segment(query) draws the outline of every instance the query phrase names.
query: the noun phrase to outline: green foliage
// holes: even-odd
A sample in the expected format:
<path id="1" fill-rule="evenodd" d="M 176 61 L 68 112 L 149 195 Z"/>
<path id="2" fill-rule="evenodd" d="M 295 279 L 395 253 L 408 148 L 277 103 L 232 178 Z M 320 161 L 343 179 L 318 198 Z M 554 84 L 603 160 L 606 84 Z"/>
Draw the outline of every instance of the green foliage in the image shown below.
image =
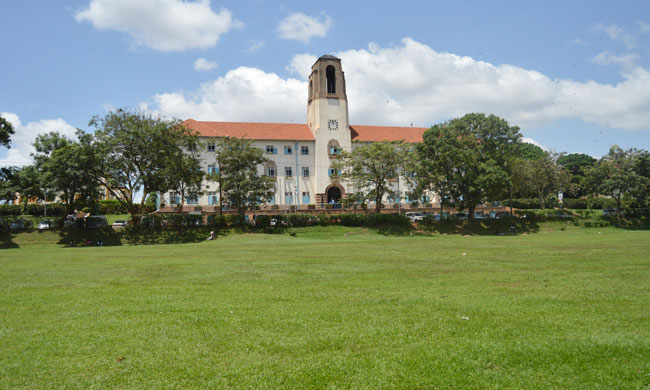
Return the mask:
<path id="1" fill-rule="evenodd" d="M 374 201 L 376 205 L 375 212 L 380 213 L 382 200 L 385 195 L 391 197 L 396 196 L 388 181 L 395 179 L 398 172 L 404 169 L 409 158 L 409 152 L 403 141 L 395 142 L 383 141 L 355 147 L 350 151 L 343 151 L 332 165 L 335 172 L 341 172 L 334 176 L 350 182 L 358 189 L 357 195 L 359 199 Z"/>
<path id="2" fill-rule="evenodd" d="M 34 147 L 37 152 L 34 156 L 35 164 L 39 174 L 40 187 L 54 194 L 58 194 L 66 205 L 68 212 L 72 212 L 75 202 L 97 199 L 97 189 L 99 182 L 89 173 L 93 168 L 93 158 L 88 149 L 56 132 L 39 135 L 34 142 Z M 26 194 L 28 186 L 23 185 L 23 190 Z"/>
<path id="3" fill-rule="evenodd" d="M 102 117 L 96 116 L 88 123 L 96 128 L 94 134 L 80 134 L 79 138 L 93 160 L 89 174 L 103 185 L 134 215 L 140 212 L 148 194 L 158 191 L 164 193 L 181 179 L 169 166 L 177 163 L 183 146 L 196 137 L 192 134 L 177 121 L 169 121 L 147 113 L 119 109 L 110 112 Z M 139 191 L 143 195 L 138 205 L 135 196 Z M 185 165 L 179 169 L 194 169 L 190 163 L 189 168 Z"/>
<path id="4" fill-rule="evenodd" d="M 617 146 L 613 146 L 608 154 L 599 160 L 594 167 L 588 170 L 586 182 L 594 193 L 607 195 L 613 198 L 616 202 L 616 207 L 620 216 L 623 200 L 637 194 L 643 194 L 650 184 L 650 180 L 636 172 L 635 159 L 637 155 L 637 151 L 632 149 L 628 150 L 624 150 Z"/>
<path id="5" fill-rule="evenodd" d="M 544 153 L 540 158 L 532 160 L 522 160 L 517 162 L 512 174 L 512 180 L 515 193 L 525 196 L 537 196 L 539 208 L 545 208 L 545 201 L 549 196 L 553 196 L 565 187 L 569 181 L 569 177 L 567 173 L 561 166 L 557 165 L 550 154 Z"/>
<path id="6" fill-rule="evenodd" d="M 584 187 L 584 183 L 586 176 L 588 170 L 594 166 L 597 160 L 589 155 L 578 153 L 571 154 L 562 155 L 557 159 L 557 163 L 565 168 L 570 173 L 570 185 L 565 193 L 565 197 L 571 197 L 575 198 L 587 195 L 588 193 Z"/>
<path id="7" fill-rule="evenodd" d="M 521 137 L 518 127 L 509 125 L 506 121 L 493 115 L 487 116 L 483 114 L 468 114 L 461 118 L 453 119 L 445 123 L 435 125 L 423 134 L 423 143 L 417 145 L 419 165 L 417 175 L 419 188 L 431 190 L 439 194 L 442 200 L 452 200 L 458 209 L 469 209 L 471 219 L 476 205 L 487 200 L 499 198 L 509 186 L 510 182 L 508 175 L 507 163 L 512 159 L 513 147 Z"/>
<path id="8" fill-rule="evenodd" d="M 263 155 L 263 151 L 252 144 L 253 140 L 227 137 L 221 140 L 218 146 L 216 157 L 219 168 L 219 174 L 221 182 L 221 190 L 224 198 L 242 215 L 250 207 L 260 202 L 265 202 L 271 198 L 274 193 L 275 177 L 270 177 L 258 174 L 258 166 L 263 165 L 269 161 Z"/>
<path id="9" fill-rule="evenodd" d="M 513 145 L 513 149 L 512 153 L 514 158 L 520 160 L 536 160 L 542 158 L 546 153 L 542 148 L 536 145 L 526 142 L 518 142 Z"/>
<path id="10" fill-rule="evenodd" d="M 13 134 L 14 136 L 15 131 L 12 124 L 4 118 L 0 116 L 0 146 L 4 146 L 10 149 L 10 139 Z"/>
<path id="11" fill-rule="evenodd" d="M 0 167 L 0 201 L 9 202 L 13 202 L 15 198 L 15 194 L 20 191 L 20 186 L 19 179 L 20 169 L 16 167 Z"/>

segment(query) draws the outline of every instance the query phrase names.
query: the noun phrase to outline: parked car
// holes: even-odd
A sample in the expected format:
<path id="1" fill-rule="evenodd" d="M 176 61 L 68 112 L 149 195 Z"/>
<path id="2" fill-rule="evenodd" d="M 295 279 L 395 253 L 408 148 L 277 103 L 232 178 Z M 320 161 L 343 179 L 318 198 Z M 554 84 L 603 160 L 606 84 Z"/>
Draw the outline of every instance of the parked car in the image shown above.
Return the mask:
<path id="1" fill-rule="evenodd" d="M 496 212 L 492 211 L 489 216 L 490 218 L 495 219 L 501 219 L 501 218 L 509 216 L 509 212 L 505 211 L 498 211 Z"/>
<path id="2" fill-rule="evenodd" d="M 473 216 L 475 220 L 476 219 L 479 220 L 488 219 L 489 217 L 488 215 L 482 212 L 475 212 Z"/>
<path id="3" fill-rule="evenodd" d="M 603 209 L 602 211 L 602 215 L 605 216 L 616 216 L 617 214 L 617 209 L 613 208 L 609 208 L 611 209 Z"/>
<path id="4" fill-rule="evenodd" d="M 52 228 L 54 224 L 53 225 L 53 221 L 49 220 L 43 220 L 39 222 L 38 226 L 38 230 L 47 230 Z"/>
<path id="5" fill-rule="evenodd" d="M 407 219 L 408 217 L 411 222 L 417 222 L 422 221 L 423 217 L 424 217 L 423 213 L 419 212 L 407 212 L 406 215 Z"/>
<path id="6" fill-rule="evenodd" d="M 454 215 L 455 219 L 459 220 L 460 221 L 467 220 L 468 218 L 468 214 L 463 212 L 459 212 Z"/>
<path id="7" fill-rule="evenodd" d="M 18 230 L 27 229 L 33 227 L 33 223 L 31 220 L 19 219 L 15 219 L 10 225 L 10 229 L 14 230 Z"/>
<path id="8" fill-rule="evenodd" d="M 89 216 L 87 217 L 86 218 L 86 227 L 89 228 L 104 228 L 108 226 L 106 216 Z"/>
<path id="9" fill-rule="evenodd" d="M 127 225 L 127 221 L 125 220 L 117 220 L 113 222 L 111 226 L 114 228 L 119 227 L 126 227 Z"/>

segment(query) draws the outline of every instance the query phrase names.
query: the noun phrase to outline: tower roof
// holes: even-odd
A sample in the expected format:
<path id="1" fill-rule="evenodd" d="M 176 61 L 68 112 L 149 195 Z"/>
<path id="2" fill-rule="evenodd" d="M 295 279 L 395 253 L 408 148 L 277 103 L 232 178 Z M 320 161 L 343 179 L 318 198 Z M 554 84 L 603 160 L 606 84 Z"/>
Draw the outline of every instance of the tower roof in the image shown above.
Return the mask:
<path id="1" fill-rule="evenodd" d="M 340 62 L 340 59 L 334 56 L 327 54 L 326 55 L 322 55 L 319 59 L 324 59 L 335 60 L 339 60 Z"/>

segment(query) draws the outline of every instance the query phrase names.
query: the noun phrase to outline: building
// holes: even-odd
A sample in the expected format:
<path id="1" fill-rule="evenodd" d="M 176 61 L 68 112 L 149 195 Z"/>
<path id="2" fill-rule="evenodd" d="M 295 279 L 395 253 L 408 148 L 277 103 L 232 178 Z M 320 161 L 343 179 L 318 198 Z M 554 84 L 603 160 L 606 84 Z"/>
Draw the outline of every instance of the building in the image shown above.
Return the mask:
<path id="1" fill-rule="evenodd" d="M 190 129 L 196 131 L 207 146 L 201 155 L 207 173 L 212 173 L 216 168 L 214 151 L 219 137 L 233 137 L 253 139 L 255 146 L 264 150 L 270 162 L 263 167 L 259 166 L 259 173 L 277 177 L 275 196 L 271 203 L 283 206 L 297 206 L 304 209 L 308 205 L 320 206 L 341 201 L 352 189 L 332 178 L 331 164 L 341 150 L 349 150 L 357 145 L 374 142 L 401 140 L 411 143 L 419 143 L 426 128 L 350 125 L 345 78 L 340 59 L 330 55 L 324 55 L 315 62 L 309 77 L 307 111 L 307 124 L 224 122 L 212 122 L 189 119 L 183 123 Z M 207 206 L 218 206 L 218 185 L 213 182 L 204 182 L 205 194 L 187 197 L 185 204 Z M 167 205 L 179 204 L 178 194 L 167 194 L 164 200 Z M 400 201 L 404 203 L 410 202 L 407 189 L 402 182 Z M 401 183 L 396 179 L 394 185 L 395 191 Z M 428 196 L 423 201 L 436 201 Z M 394 203 L 394 198 L 385 200 Z"/>

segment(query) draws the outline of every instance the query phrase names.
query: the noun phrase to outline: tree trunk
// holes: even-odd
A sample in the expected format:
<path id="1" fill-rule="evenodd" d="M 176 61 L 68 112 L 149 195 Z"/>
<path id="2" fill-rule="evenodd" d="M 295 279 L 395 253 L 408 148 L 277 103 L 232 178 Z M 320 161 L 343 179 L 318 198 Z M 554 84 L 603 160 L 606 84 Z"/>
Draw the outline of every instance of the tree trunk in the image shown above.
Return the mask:
<path id="1" fill-rule="evenodd" d="M 376 197 L 376 204 L 375 213 L 379 213 L 381 212 L 382 198 L 384 196 L 379 195 L 379 192 Z"/>
<path id="2" fill-rule="evenodd" d="M 474 218 L 474 216 L 473 216 L 476 206 L 477 205 L 472 204 L 468 206 L 468 214 L 467 221 L 469 222 L 473 220 Z"/>

